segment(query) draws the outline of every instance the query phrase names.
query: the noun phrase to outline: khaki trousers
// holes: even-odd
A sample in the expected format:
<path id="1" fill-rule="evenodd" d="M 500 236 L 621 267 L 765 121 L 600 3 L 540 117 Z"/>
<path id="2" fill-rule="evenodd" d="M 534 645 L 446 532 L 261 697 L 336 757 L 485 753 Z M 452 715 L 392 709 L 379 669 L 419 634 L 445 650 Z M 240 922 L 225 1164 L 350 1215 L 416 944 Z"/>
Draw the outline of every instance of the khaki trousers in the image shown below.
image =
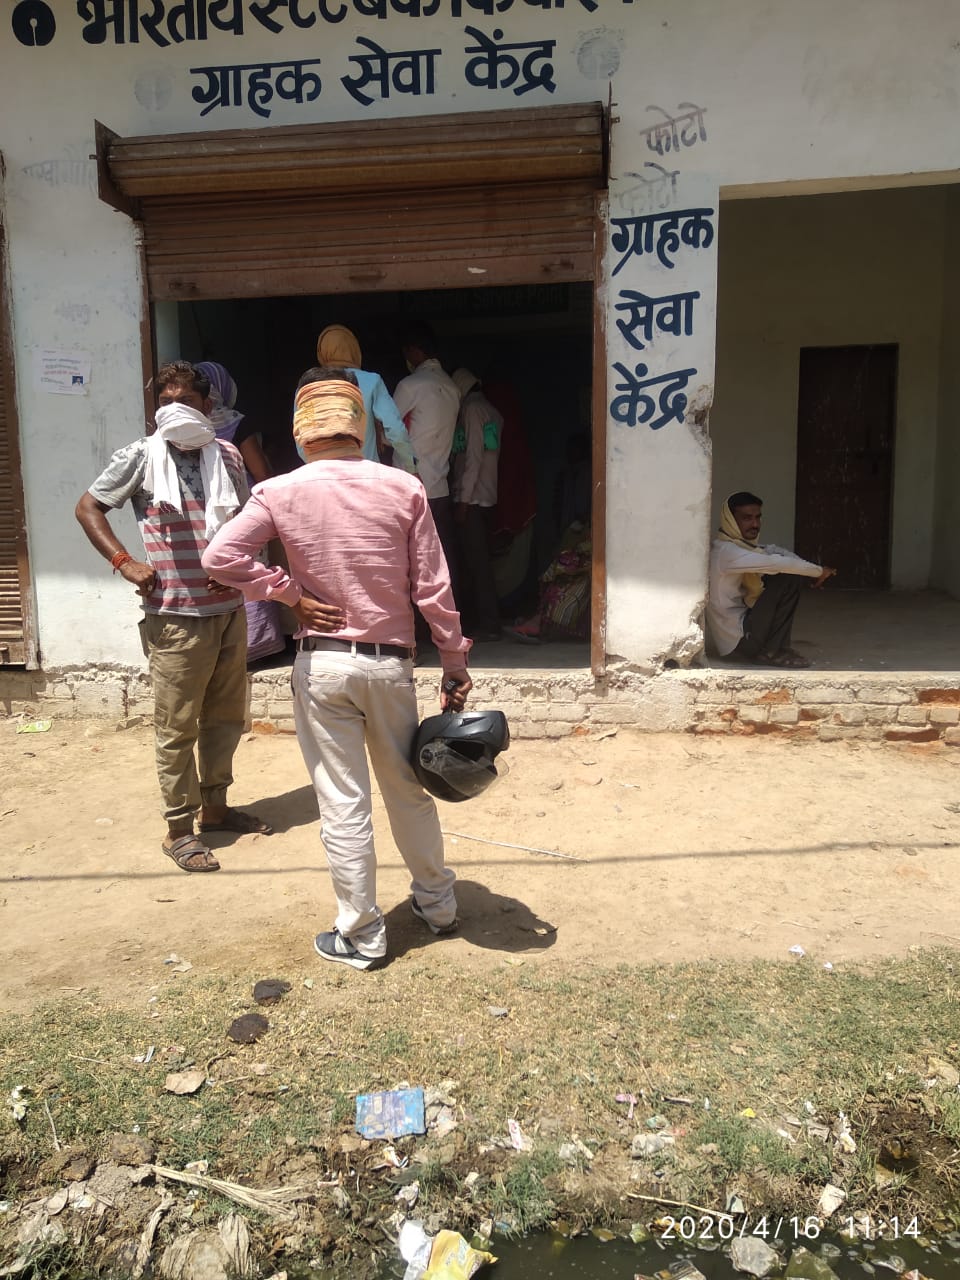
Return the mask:
<path id="1" fill-rule="evenodd" d="M 169 614 L 146 614 L 140 625 L 154 690 L 155 749 L 163 815 L 171 829 L 189 830 L 201 805 L 219 806 L 225 802 L 227 790 L 233 781 L 232 762 L 245 722 L 247 685 L 246 666 L 246 619 L 243 607 L 226 613 L 202 618 Z"/>
<path id="2" fill-rule="evenodd" d="M 443 841 L 436 805 L 419 784 L 408 759 L 419 722 L 411 661 L 395 657 L 379 657 L 331 651 L 298 652 L 293 671 L 294 710 L 298 739 L 316 793 L 322 821 L 322 835 L 338 906 L 336 927 L 364 956 L 379 957 L 386 953 L 386 927 L 376 899 L 376 858 L 371 811 L 371 788 L 367 751 L 386 807 L 394 841 L 411 874 L 413 893 L 426 916 L 440 927 L 455 921 L 454 871 L 445 866 Z"/>

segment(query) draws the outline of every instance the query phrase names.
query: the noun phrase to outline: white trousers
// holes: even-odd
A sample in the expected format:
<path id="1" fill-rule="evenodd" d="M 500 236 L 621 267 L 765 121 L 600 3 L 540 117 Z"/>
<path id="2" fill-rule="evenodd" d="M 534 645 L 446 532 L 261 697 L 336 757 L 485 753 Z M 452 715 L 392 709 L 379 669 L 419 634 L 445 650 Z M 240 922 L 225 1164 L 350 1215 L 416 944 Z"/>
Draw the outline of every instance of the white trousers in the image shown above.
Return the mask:
<path id="1" fill-rule="evenodd" d="M 386 927 L 376 899 L 376 859 L 372 821 L 371 787 L 367 750 L 383 797 L 395 843 L 412 876 L 412 891 L 425 915 L 440 927 L 455 921 L 454 871 L 445 866 L 443 841 L 436 805 L 417 780 L 408 757 L 419 722 L 411 660 L 333 651 L 299 651 L 292 671 L 297 737 L 316 792 L 322 823 L 322 835 L 338 905 L 336 927 L 364 956 L 381 957 L 386 953 Z"/>

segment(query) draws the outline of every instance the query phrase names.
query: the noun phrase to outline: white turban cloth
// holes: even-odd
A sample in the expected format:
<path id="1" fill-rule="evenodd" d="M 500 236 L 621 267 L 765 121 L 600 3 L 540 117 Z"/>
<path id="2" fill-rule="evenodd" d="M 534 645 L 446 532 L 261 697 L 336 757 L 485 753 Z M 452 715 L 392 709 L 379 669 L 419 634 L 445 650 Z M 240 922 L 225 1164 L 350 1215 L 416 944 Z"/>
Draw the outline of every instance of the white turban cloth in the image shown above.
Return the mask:
<path id="1" fill-rule="evenodd" d="M 152 492 L 155 504 L 164 503 L 182 513 L 183 502 L 178 475 L 171 447 L 183 451 L 198 450 L 205 503 L 205 538 L 209 542 L 218 529 L 240 508 L 239 496 L 226 468 L 213 426 L 204 414 L 190 406 L 178 402 L 158 408 L 155 418 L 157 430 L 148 440 L 148 462 L 144 485 Z"/>

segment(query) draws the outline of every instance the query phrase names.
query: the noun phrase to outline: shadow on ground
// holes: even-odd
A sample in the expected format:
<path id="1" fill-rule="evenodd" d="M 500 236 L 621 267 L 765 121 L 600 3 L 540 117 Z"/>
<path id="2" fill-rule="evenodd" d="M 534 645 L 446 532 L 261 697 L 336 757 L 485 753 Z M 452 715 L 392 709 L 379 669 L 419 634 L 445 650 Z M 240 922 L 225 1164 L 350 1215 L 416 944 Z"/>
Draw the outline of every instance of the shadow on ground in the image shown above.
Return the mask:
<path id="1" fill-rule="evenodd" d="M 453 935 L 481 948 L 515 954 L 543 952 L 553 946 L 557 937 L 557 926 L 540 918 L 523 902 L 515 898 L 493 892 L 479 882 L 460 879 L 456 886 L 460 927 L 457 934 Z M 429 945 L 444 946 L 450 939 L 433 935 L 425 924 L 412 915 L 409 898 L 385 913 L 388 935 L 389 960 L 393 960 Z"/>

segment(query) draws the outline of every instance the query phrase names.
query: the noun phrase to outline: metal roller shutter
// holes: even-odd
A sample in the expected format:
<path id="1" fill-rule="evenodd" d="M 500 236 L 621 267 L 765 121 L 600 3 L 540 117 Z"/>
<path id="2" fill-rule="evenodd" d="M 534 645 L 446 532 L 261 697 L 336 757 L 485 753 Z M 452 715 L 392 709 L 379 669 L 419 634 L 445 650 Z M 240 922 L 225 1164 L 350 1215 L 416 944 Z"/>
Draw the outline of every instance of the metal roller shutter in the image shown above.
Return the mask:
<path id="1" fill-rule="evenodd" d="M 102 198 L 143 221 L 150 298 L 179 300 L 457 287 L 592 279 L 594 268 L 594 196 L 606 183 L 606 141 L 601 104 L 593 104 L 327 125 L 121 139 L 97 127 Z"/>
<path id="2" fill-rule="evenodd" d="M 251 198 L 242 202 L 166 200 L 150 201 L 143 211 L 149 294 L 155 299 L 230 298 L 554 282 L 592 278 L 593 189 L 584 183 L 565 187 L 548 185 L 424 192 L 415 199 L 394 193 L 379 196 Z"/>

